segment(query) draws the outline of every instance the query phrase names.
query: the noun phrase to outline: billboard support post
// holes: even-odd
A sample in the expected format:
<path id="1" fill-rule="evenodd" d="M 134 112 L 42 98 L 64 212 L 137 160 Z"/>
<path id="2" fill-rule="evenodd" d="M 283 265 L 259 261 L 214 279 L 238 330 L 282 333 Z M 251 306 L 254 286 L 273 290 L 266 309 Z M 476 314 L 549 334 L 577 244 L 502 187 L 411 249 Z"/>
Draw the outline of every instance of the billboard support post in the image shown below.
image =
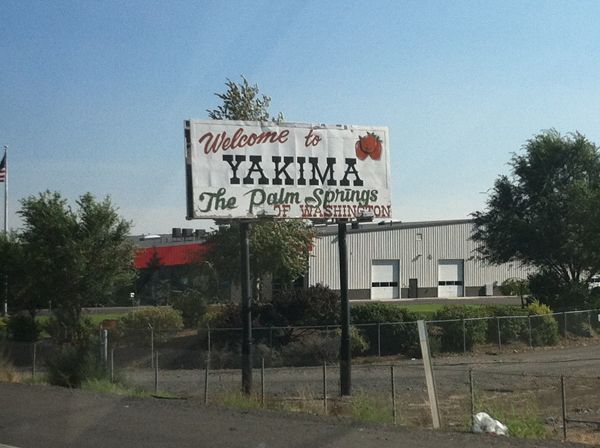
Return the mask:
<path id="1" fill-rule="evenodd" d="M 351 352 L 350 329 L 350 310 L 348 296 L 348 267 L 346 237 L 347 229 L 347 222 L 344 218 L 338 221 L 338 238 L 340 281 L 341 311 L 341 332 L 340 355 L 340 382 L 341 396 L 351 396 Z"/>
<path id="2" fill-rule="evenodd" d="M 252 391 L 252 339 L 251 316 L 251 300 L 250 277 L 249 248 L 249 236 L 250 222 L 241 220 L 240 225 L 241 268 L 241 291 L 242 295 L 241 299 L 242 303 L 242 355 L 242 392 L 246 395 L 250 395 Z"/>

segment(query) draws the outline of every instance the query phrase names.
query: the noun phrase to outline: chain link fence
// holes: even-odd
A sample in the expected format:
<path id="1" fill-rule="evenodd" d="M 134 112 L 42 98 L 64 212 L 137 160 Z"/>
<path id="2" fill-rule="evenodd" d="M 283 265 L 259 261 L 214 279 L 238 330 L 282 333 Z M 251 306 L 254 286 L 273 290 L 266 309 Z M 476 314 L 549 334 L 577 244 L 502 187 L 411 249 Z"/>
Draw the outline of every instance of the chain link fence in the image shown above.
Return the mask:
<path id="1" fill-rule="evenodd" d="M 518 434 L 561 438 L 564 430 L 560 376 L 564 374 L 565 418 L 569 426 L 570 440 L 582 440 L 595 430 L 600 419 L 600 378 L 594 375 L 600 359 L 589 355 L 590 350 L 561 365 L 565 371 L 546 373 L 547 367 L 557 365 L 551 351 L 534 349 L 557 344 L 595 349 L 600 329 L 600 309 L 540 315 L 527 315 L 428 321 L 427 326 L 431 350 L 439 356 L 434 363 L 443 426 L 463 430 L 470 429 L 472 412 L 484 411 L 509 424 Z M 352 370 L 353 400 L 339 399 L 339 372 L 338 357 L 341 332 L 339 326 L 269 327 L 253 327 L 254 357 L 253 386 L 255 405 L 324 414 L 351 415 L 366 420 L 422 426 L 432 425 L 420 351 L 416 322 L 353 324 L 351 334 L 355 350 Z M 97 354 L 112 379 L 152 393 L 230 404 L 240 399 L 241 328 L 206 328 L 178 331 L 167 329 L 133 330 L 120 328 L 112 330 L 99 330 Z M 56 349 L 49 340 L 28 343 L 3 340 L 0 344 L 3 357 L 10 360 L 24 377 L 43 377 L 46 363 Z M 518 352 L 532 353 L 531 359 L 516 361 L 509 357 Z M 534 361 L 533 354 L 545 357 L 542 361 Z M 584 363 L 581 372 L 577 371 L 577 362 Z"/>

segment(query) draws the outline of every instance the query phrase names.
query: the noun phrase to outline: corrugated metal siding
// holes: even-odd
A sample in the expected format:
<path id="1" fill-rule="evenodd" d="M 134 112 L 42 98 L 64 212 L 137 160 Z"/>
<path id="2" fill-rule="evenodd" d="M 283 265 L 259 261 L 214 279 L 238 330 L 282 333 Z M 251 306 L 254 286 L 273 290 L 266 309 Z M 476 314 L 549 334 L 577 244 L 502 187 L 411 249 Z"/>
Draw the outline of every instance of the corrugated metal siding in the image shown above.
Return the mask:
<path id="1" fill-rule="evenodd" d="M 470 238 L 473 228 L 472 223 L 454 224 L 401 229 L 384 229 L 380 231 L 351 233 L 347 235 L 347 241 L 349 256 L 349 289 L 371 289 L 371 259 L 391 259 L 400 261 L 401 287 L 408 288 L 408 278 L 418 278 L 419 287 L 437 287 L 438 278 L 438 260 L 447 259 L 464 260 L 464 281 L 466 287 L 479 286 L 495 282 L 501 283 L 508 277 L 526 277 L 528 271 L 516 263 L 509 263 L 498 266 L 490 266 L 478 259 L 475 252 L 476 244 Z M 337 235 L 324 235 L 317 240 L 314 248 L 309 270 L 309 278 L 310 284 L 322 283 L 334 289 L 339 289 L 339 279 Z M 417 240 L 417 234 L 422 234 L 422 240 Z"/>

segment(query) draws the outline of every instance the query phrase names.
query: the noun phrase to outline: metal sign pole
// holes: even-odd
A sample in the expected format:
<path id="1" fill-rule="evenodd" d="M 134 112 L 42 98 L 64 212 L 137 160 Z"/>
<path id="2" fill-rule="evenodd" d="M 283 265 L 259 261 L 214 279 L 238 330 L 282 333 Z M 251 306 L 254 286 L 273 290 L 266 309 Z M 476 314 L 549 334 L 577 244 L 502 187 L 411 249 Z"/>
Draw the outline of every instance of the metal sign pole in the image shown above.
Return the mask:
<path id="1" fill-rule="evenodd" d="M 347 229 L 347 224 L 346 220 L 338 220 L 338 239 L 339 257 L 340 279 L 341 313 L 341 332 L 340 355 L 340 382 L 341 396 L 351 396 L 351 353 L 350 330 L 350 310 L 348 296 L 348 267 L 346 237 Z"/>
<path id="2" fill-rule="evenodd" d="M 242 392 L 247 395 L 250 395 L 252 391 L 252 339 L 251 316 L 251 300 L 250 277 L 249 248 L 249 232 L 250 224 L 246 221 L 240 221 L 240 228 L 241 264 L 241 277 L 242 327 Z"/>

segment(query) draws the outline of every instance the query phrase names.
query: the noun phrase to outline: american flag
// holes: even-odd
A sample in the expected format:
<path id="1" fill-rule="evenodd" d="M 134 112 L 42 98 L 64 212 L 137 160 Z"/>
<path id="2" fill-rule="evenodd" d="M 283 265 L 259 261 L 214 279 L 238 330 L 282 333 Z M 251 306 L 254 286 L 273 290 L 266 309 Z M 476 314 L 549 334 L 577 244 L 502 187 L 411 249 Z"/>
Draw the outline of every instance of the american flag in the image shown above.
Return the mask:
<path id="1" fill-rule="evenodd" d="M 6 182 L 6 155 L 5 153 L 3 158 L 2 156 L 2 162 L 0 162 L 0 182 Z"/>
<path id="2" fill-rule="evenodd" d="M 5 182 L 6 180 L 7 167 L 6 166 L 6 154 L 4 154 L 4 158 L 3 156 L 1 163 L 0 161 L 0 182 Z"/>

